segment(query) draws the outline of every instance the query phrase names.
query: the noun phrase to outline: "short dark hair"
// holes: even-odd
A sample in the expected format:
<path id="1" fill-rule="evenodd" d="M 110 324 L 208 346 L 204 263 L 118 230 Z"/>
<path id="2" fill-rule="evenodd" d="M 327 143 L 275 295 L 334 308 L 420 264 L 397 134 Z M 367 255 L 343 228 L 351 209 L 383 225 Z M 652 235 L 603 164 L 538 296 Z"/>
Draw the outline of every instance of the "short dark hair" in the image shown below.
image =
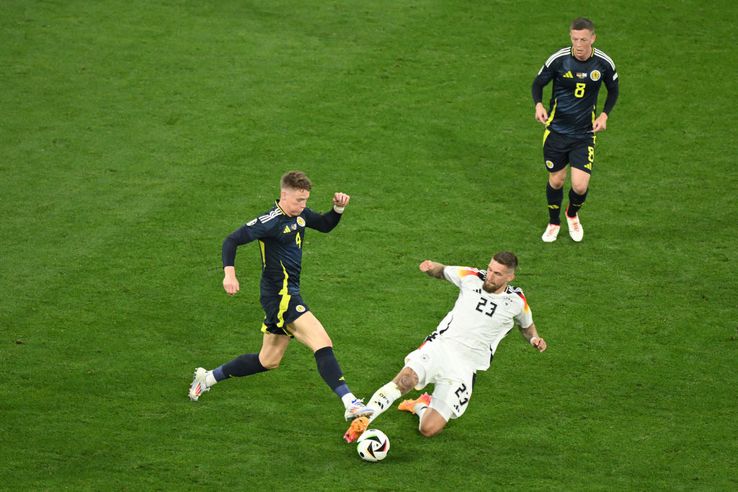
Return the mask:
<path id="1" fill-rule="evenodd" d="M 570 30 L 588 30 L 594 33 L 595 31 L 595 25 L 590 19 L 582 17 L 578 17 L 572 21 L 570 26 Z"/>
<path id="2" fill-rule="evenodd" d="M 516 270 L 518 263 L 518 259 L 514 253 L 507 251 L 497 252 L 493 257 L 493 260 L 499 263 L 504 265 L 513 270 Z"/>
<path id="3" fill-rule="evenodd" d="M 281 177 L 280 186 L 282 189 L 287 188 L 310 191 L 312 187 L 312 183 L 305 173 L 300 171 L 289 171 Z"/>

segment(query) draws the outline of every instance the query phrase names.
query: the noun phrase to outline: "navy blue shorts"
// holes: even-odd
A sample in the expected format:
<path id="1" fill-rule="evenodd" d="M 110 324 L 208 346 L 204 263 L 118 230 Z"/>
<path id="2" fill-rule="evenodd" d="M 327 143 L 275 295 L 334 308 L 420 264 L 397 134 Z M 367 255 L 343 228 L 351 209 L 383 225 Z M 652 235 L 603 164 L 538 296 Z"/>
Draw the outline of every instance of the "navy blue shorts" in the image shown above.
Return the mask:
<path id="1" fill-rule="evenodd" d="M 544 160 L 546 167 L 549 172 L 555 172 L 564 168 L 568 164 L 591 175 L 594 160 L 595 148 L 595 136 L 593 135 L 584 139 L 577 139 L 556 133 L 547 131 L 544 136 L 543 153 Z"/>
<path id="2" fill-rule="evenodd" d="M 300 295 L 287 294 L 287 295 L 262 296 L 260 300 L 265 313 L 265 317 L 260 331 L 275 334 L 292 336 L 287 329 L 287 325 L 293 322 L 302 315 L 309 311 L 309 307 L 304 303 Z"/>

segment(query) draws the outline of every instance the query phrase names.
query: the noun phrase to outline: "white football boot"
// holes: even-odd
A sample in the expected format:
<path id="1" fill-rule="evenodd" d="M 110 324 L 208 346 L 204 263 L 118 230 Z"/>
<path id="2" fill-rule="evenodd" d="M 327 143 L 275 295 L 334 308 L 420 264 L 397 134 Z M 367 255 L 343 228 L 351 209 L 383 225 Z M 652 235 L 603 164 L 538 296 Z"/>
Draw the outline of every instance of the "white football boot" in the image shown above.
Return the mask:
<path id="1" fill-rule="evenodd" d="M 541 237 L 544 242 L 550 243 L 556 241 L 558 235 L 560 231 L 560 225 L 556 224 L 549 224 Z"/>
<path id="2" fill-rule="evenodd" d="M 583 228 L 581 224 L 579 219 L 578 214 L 572 218 L 565 214 L 567 219 L 568 227 L 569 234 L 573 241 L 577 242 L 581 242 L 583 238 Z"/>
<path id="3" fill-rule="evenodd" d="M 189 396 L 190 400 L 194 401 L 198 400 L 202 393 L 209 391 L 210 389 L 207 385 L 206 380 L 207 370 L 201 367 L 197 367 L 194 373 L 193 381 L 189 389 Z"/>
<path id="4" fill-rule="evenodd" d="M 366 406 L 361 399 L 355 399 L 348 408 L 347 406 L 344 416 L 346 421 L 352 420 L 362 416 L 367 417 L 371 416 L 374 412 L 374 410 Z"/>

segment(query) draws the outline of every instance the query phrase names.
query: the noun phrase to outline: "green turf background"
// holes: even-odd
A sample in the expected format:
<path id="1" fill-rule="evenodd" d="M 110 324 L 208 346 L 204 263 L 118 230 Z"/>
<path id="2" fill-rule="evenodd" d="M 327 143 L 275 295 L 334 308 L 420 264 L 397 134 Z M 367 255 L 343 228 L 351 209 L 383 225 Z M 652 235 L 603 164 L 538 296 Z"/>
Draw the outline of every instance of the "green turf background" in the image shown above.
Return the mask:
<path id="1" fill-rule="evenodd" d="M 738 486 L 738 271 L 736 79 L 738 6 L 732 1 L 346 1 L 3 1 L 0 8 L 0 490 L 735 490 Z M 221 290 L 220 246 L 224 236 L 270 206 L 282 171 L 304 169 L 315 182 L 310 206 L 325 211 L 335 190 L 353 195 L 343 221 L 329 236 L 311 232 L 305 241 L 303 295 L 334 338 L 335 350 L 353 390 L 365 398 L 399 370 L 405 357 L 452 306 L 456 289 L 417 272 L 422 259 L 483 267 L 495 250 L 512 249 L 522 258 L 518 278 L 551 350 L 538 355 L 515 334 L 502 342 L 492 370 L 480 375 L 468 413 L 431 441 L 417 434 L 415 418 L 391 410 L 376 423 L 393 441 L 389 459 L 379 465 L 364 464 L 344 442 L 340 405 L 317 375 L 311 353 L 295 343 L 278 371 L 222 384 L 193 405 L 185 396 L 194 366 L 212 367 L 259 346 L 258 249 L 250 244 L 238 252 L 241 295 L 229 299 Z M 585 241 L 575 245 L 564 232 L 555 244 L 538 239 L 546 223 L 545 175 L 540 152 L 541 126 L 534 121 L 529 85 L 546 57 L 568 43 L 567 22 L 581 14 L 598 24 L 598 46 L 616 60 L 621 96 L 598 145 L 590 196 L 582 213 Z"/>

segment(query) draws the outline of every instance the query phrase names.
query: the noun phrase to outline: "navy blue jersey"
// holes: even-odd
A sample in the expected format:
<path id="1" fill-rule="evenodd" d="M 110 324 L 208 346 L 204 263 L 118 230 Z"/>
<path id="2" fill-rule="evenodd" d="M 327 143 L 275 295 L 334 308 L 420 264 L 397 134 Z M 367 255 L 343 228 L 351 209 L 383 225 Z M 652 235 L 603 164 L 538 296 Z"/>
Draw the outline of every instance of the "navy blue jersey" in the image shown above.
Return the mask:
<path id="1" fill-rule="evenodd" d="M 573 54 L 571 46 L 562 49 L 551 55 L 542 67 L 533 83 L 532 94 L 535 104 L 542 101 L 543 87 L 553 79 L 553 85 L 549 107 L 549 117 L 546 129 L 575 138 L 591 137 L 599 90 L 604 80 L 608 93 L 603 111 L 609 115 L 617 99 L 619 90 L 618 75 L 613 61 L 602 51 L 594 49 L 591 57 L 585 61 L 579 61 Z"/>
<path id="2" fill-rule="evenodd" d="M 330 232 L 338 223 L 342 215 L 332 210 L 324 214 L 318 213 L 306 207 L 299 216 L 289 217 L 275 201 L 275 206 L 268 211 L 247 223 L 229 235 L 223 242 L 222 253 L 223 266 L 234 266 L 237 247 L 255 240 L 259 241 L 262 262 L 261 295 L 266 296 L 282 293 L 299 294 L 299 286 L 303 244 L 307 227 L 323 232 Z"/>

